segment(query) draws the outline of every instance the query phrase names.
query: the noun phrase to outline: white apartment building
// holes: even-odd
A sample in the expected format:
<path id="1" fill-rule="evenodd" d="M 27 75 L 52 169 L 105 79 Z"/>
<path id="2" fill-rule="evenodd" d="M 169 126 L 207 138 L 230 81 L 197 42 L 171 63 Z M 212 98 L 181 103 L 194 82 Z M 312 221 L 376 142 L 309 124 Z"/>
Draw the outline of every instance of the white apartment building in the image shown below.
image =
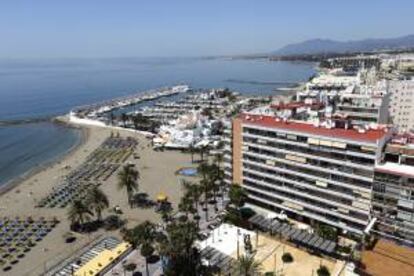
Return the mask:
<path id="1" fill-rule="evenodd" d="M 361 235 L 372 219 L 370 210 L 371 206 L 372 186 L 374 178 L 374 168 L 381 156 L 381 150 L 391 133 L 383 128 L 372 129 L 362 128 L 356 129 L 334 128 L 334 124 L 316 125 L 305 122 L 280 119 L 276 117 L 251 114 L 242 114 L 237 118 L 233 120 L 231 142 L 226 148 L 226 180 L 243 186 L 247 191 L 251 203 L 276 212 L 283 210 L 290 216 L 309 222 L 322 222 L 338 228 L 345 232 Z"/>
<path id="2" fill-rule="evenodd" d="M 390 80 L 388 88 L 390 95 L 390 99 L 389 110 L 391 122 L 398 130 L 399 132 L 403 132 L 414 131 L 414 80 Z"/>

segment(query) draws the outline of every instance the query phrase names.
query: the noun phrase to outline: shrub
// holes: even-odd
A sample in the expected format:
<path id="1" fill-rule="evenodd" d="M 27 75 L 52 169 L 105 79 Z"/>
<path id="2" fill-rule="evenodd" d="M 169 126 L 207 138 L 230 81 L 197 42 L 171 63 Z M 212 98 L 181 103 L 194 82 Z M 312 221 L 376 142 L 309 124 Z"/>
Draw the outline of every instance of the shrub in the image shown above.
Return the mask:
<path id="1" fill-rule="evenodd" d="M 104 229 L 109 231 L 111 230 L 115 230 L 121 228 L 125 223 L 119 216 L 115 215 L 111 215 L 107 217 L 104 222 Z"/>
<path id="2" fill-rule="evenodd" d="M 338 248 L 338 252 L 346 254 L 350 254 L 351 252 L 351 247 L 350 245 L 348 246 L 339 246 Z"/>
<path id="3" fill-rule="evenodd" d="M 330 273 L 327 267 L 323 265 L 321 265 L 317 271 L 318 276 L 330 276 Z"/>
<path id="4" fill-rule="evenodd" d="M 337 239 L 337 229 L 331 226 L 323 224 L 320 224 L 316 229 L 317 234 L 323 238 L 326 239 L 334 241 L 338 240 Z"/>
<path id="5" fill-rule="evenodd" d="M 240 211 L 241 215 L 243 219 L 248 219 L 254 215 L 257 213 L 253 210 L 253 209 L 245 207 L 246 208 L 241 208 Z"/>
<path id="6" fill-rule="evenodd" d="M 281 258 L 284 263 L 290 263 L 294 261 L 292 260 L 294 260 L 292 255 L 290 254 L 292 253 L 286 252 L 288 253 L 284 253 Z"/>
<path id="7" fill-rule="evenodd" d="M 271 272 L 266 272 L 265 271 L 264 276 L 275 276 L 275 273 L 270 271 Z"/>
<path id="8" fill-rule="evenodd" d="M 134 263 L 128 263 L 130 264 L 126 264 L 124 267 L 126 271 L 134 271 L 136 269 L 137 265 Z"/>

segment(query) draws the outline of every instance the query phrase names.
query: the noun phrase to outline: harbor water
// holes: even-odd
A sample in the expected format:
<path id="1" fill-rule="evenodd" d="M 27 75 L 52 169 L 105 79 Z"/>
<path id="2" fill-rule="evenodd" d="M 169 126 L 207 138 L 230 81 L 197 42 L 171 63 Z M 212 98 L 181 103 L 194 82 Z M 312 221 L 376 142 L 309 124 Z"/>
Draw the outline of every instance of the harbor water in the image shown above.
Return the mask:
<path id="1" fill-rule="evenodd" d="M 266 95 L 276 95 L 278 88 L 287 87 L 306 80 L 315 73 L 314 64 L 306 63 L 272 62 L 265 60 L 241 60 L 219 59 L 183 58 L 122 58 L 117 59 L 17 60 L 0 60 L 0 186 L 5 183 L 27 172 L 32 168 L 53 160 L 66 152 L 77 144 L 81 138 L 79 130 L 64 127 L 47 121 L 35 120 L 29 124 L 20 121 L 51 117 L 66 113 L 75 106 L 88 104 L 155 88 L 187 83 L 194 88 L 220 88 L 227 87 L 245 94 Z"/>

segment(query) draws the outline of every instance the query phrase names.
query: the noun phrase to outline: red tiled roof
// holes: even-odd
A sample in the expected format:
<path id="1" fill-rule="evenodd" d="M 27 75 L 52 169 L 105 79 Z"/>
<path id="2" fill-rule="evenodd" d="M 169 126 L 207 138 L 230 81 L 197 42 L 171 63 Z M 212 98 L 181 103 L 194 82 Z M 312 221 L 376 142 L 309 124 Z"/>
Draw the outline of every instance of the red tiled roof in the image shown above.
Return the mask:
<path id="1" fill-rule="evenodd" d="M 330 138 L 335 138 L 335 137 L 347 140 L 351 140 L 363 142 L 375 143 L 377 140 L 382 138 L 386 135 L 387 131 L 386 129 L 381 129 L 373 130 L 375 129 L 366 130 L 365 133 L 361 133 L 354 129 L 348 129 L 334 128 L 330 129 L 322 127 L 317 127 L 312 124 L 306 123 L 304 122 L 284 121 L 273 116 L 258 115 L 246 114 L 240 114 L 239 117 L 243 122 L 243 123 L 256 125 L 273 128 L 277 128 L 290 131 L 302 132 L 308 134 L 323 136 Z"/>

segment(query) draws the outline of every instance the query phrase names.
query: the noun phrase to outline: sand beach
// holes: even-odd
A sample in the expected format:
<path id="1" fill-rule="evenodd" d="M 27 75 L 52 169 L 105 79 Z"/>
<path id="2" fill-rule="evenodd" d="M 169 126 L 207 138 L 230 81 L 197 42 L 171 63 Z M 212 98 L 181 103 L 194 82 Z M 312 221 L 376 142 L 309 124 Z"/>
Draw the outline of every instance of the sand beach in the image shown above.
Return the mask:
<path id="1" fill-rule="evenodd" d="M 91 152 L 100 146 L 102 142 L 114 132 L 119 132 L 121 137 L 132 136 L 139 142 L 134 154 L 140 157 L 136 159 L 131 156 L 126 161 L 134 164 L 140 173 L 139 192 L 147 193 L 154 200 L 158 193 L 165 193 L 175 208 L 182 194 L 181 183 L 182 178 L 174 173 L 182 167 L 196 166 L 191 163 L 191 156 L 177 151 L 170 151 L 158 152 L 152 150 L 151 141 L 143 135 L 129 131 L 90 126 L 82 126 L 86 134 L 81 144 L 65 156 L 56 162 L 28 176 L 5 191 L 0 196 L 0 217 L 7 217 L 12 218 L 16 217 L 25 218 L 29 216 L 36 218 L 44 217 L 48 219 L 57 218 L 60 222 L 54 229 L 8 272 L 0 272 L 3 275 L 40 275 L 53 266 L 72 255 L 76 251 L 104 235 L 112 235 L 119 236 L 119 231 L 109 232 L 101 230 L 88 234 L 75 234 L 77 238 L 75 242 L 69 245 L 65 243 L 64 238 L 69 231 L 69 223 L 67 219 L 68 208 L 35 208 L 36 204 L 43 198 L 49 194 L 53 187 L 62 182 L 63 178 L 76 168 L 81 166 Z M 126 192 L 117 188 L 117 170 L 112 176 L 101 184 L 100 188 L 105 192 L 109 199 L 111 207 L 119 205 L 123 212 L 122 218 L 128 220 L 128 226 L 132 226 L 144 220 L 150 220 L 154 222 L 160 221 L 160 215 L 156 213 L 153 208 L 147 209 L 136 208 L 132 209 L 128 206 Z"/>

